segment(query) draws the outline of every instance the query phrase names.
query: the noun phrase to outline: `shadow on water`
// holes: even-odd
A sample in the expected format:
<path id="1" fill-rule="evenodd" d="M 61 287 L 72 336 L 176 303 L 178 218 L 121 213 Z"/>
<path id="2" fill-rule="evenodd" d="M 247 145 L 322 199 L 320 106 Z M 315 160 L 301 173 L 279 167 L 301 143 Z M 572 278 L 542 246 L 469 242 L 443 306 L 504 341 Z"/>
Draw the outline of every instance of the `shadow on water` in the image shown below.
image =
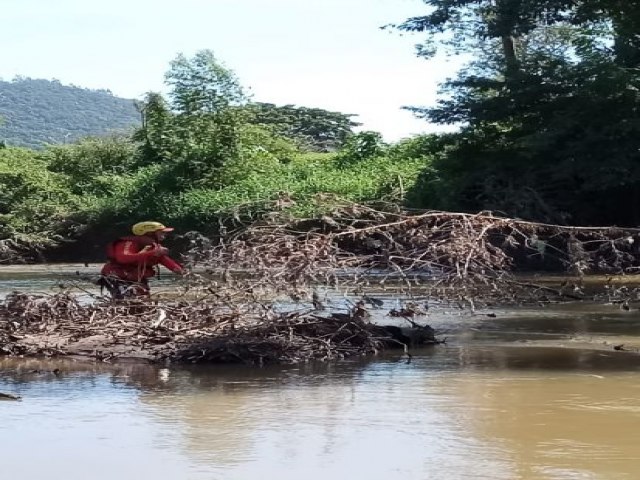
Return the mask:
<path id="1" fill-rule="evenodd" d="M 188 394 L 197 391 L 215 389 L 225 392 L 245 389 L 276 388 L 280 386 L 330 386 L 334 384 L 356 383 L 377 372 L 409 372 L 422 371 L 424 375 L 461 374 L 468 372 L 502 373 L 511 371 L 556 372 L 584 374 L 610 372 L 640 372 L 640 355 L 634 352 L 622 352 L 572 348 L 536 346 L 467 344 L 432 346 L 413 351 L 411 361 L 398 353 L 390 353 L 373 357 L 335 362 L 316 362 L 298 365 L 272 365 L 259 368 L 237 365 L 156 366 L 143 363 L 127 362 L 113 364 L 69 359 L 17 359 L 0 357 L 0 385 L 20 395 L 27 395 L 32 385 L 73 383 L 80 386 L 85 382 L 100 377 L 114 385 L 134 389 L 143 394 L 168 393 L 176 392 Z"/>

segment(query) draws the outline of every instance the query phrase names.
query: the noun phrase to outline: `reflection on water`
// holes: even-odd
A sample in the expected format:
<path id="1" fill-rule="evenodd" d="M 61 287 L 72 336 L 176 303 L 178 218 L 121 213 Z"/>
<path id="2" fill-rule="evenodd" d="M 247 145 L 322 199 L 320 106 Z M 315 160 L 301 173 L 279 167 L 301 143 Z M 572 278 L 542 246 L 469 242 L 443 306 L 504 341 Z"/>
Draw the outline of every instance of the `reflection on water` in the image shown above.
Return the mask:
<path id="1" fill-rule="evenodd" d="M 3 471 L 19 479 L 62 478 L 248 479 L 252 478 L 307 479 L 441 479 L 636 478 L 640 467 L 640 357 L 632 354 L 572 349 L 459 345 L 424 350 L 409 364 L 397 358 L 256 370 L 241 368 L 159 368 L 136 365 L 49 364 L 36 361 L 0 361 L 0 391 L 21 394 L 23 402 L 0 402 Z M 50 373 L 57 366 L 63 374 Z"/>

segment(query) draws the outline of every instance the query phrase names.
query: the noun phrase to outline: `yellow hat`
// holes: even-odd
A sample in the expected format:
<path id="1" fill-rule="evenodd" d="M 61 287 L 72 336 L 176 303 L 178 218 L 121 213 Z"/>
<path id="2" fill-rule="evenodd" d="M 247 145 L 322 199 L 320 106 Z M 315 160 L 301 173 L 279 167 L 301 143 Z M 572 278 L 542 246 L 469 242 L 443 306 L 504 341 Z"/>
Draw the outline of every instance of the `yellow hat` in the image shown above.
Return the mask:
<path id="1" fill-rule="evenodd" d="M 173 228 L 167 227 L 161 223 L 153 221 L 146 221 L 137 223 L 132 227 L 132 231 L 134 235 L 139 236 L 160 231 L 165 232 L 170 232 L 174 230 Z"/>

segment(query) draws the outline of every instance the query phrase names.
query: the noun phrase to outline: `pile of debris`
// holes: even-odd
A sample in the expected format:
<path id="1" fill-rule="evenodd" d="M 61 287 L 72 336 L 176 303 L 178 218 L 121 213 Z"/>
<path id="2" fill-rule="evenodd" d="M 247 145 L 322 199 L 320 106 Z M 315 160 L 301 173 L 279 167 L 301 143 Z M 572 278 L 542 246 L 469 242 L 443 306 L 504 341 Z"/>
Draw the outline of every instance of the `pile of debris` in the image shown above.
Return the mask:
<path id="1" fill-rule="evenodd" d="M 356 291 L 371 285 L 383 286 L 392 282 L 404 284 L 404 294 L 409 295 L 417 287 L 428 296 L 445 301 L 462 303 L 473 306 L 474 302 L 513 304 L 553 300 L 582 299 L 584 295 L 575 288 L 554 288 L 522 281 L 514 273 L 526 271 L 547 271 L 564 274 L 579 280 L 570 282 L 574 287 L 584 275 L 593 273 L 630 274 L 640 270 L 640 229 L 627 229 L 549 225 L 495 216 L 488 212 L 473 214 L 433 211 L 412 212 L 391 208 L 385 210 L 334 199 L 334 209 L 317 218 L 299 220 L 289 216 L 286 209 L 266 216 L 248 225 L 243 225 L 217 242 L 199 243 L 190 253 L 191 263 L 203 266 L 210 271 L 241 272 L 264 279 L 270 288 L 277 291 L 308 290 L 308 285 L 325 284 Z M 323 197 L 318 201 L 325 204 L 329 201 Z"/>
<path id="2" fill-rule="evenodd" d="M 271 306 L 254 303 L 238 303 L 230 305 L 218 296 L 188 301 L 154 303 L 139 301 L 81 303 L 77 297 L 69 294 L 43 295 L 36 296 L 16 293 L 9 296 L 0 306 L 0 354 L 19 356 L 50 356 L 75 355 L 109 361 L 119 359 L 142 359 L 155 362 L 210 363 L 244 363 L 251 364 L 292 363 L 314 360 L 331 360 L 377 353 L 388 348 L 403 348 L 407 354 L 409 346 L 438 343 L 431 328 L 413 323 L 414 328 L 384 327 L 371 323 L 362 303 L 355 304 L 349 312 L 329 314 L 313 309 L 278 312 Z"/>

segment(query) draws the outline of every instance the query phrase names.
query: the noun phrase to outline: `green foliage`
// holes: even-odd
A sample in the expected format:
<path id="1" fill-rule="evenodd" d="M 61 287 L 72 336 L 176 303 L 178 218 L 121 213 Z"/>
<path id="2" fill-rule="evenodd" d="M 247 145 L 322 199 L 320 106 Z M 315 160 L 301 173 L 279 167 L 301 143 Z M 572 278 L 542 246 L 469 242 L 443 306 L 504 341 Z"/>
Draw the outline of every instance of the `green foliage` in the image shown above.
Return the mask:
<path id="1" fill-rule="evenodd" d="M 488 209 L 535 220 L 578 223 L 635 224 L 640 223 L 640 211 L 637 207 L 640 193 L 640 69 L 640 43 L 632 33 L 640 27 L 640 11 L 637 4 L 597 0 L 578 2 L 559 0 L 507 0 L 496 2 L 485 0 L 431 0 L 426 2 L 434 8 L 429 15 L 410 19 L 400 29 L 424 32 L 430 47 L 445 48 L 452 45 L 473 55 L 475 60 L 454 79 L 443 84 L 444 95 L 434 108 L 413 108 L 417 114 L 437 123 L 462 125 L 460 133 L 448 137 L 418 181 L 409 198 L 417 206 L 469 211 Z"/>
<path id="2" fill-rule="evenodd" d="M 400 140 L 397 144 L 390 145 L 387 151 L 387 155 L 391 158 L 400 161 L 407 159 L 422 159 L 428 162 L 436 155 L 443 151 L 447 144 L 450 140 L 451 136 L 447 135 L 431 134 L 420 135 Z"/>
<path id="3" fill-rule="evenodd" d="M 175 225 L 182 231 L 197 229 L 211 234 L 242 205 L 251 216 L 264 211 L 269 202 L 286 192 L 296 200 L 289 208 L 292 215 L 304 216 L 316 213 L 324 208 L 314 200 L 318 194 L 333 194 L 356 201 L 401 201 L 427 160 L 424 155 L 411 159 L 376 155 L 348 164 L 341 161 L 341 154 L 317 153 L 298 153 L 291 143 L 255 125 L 246 125 L 241 132 L 243 149 L 238 157 L 228 161 L 219 169 L 216 184 L 194 186 L 177 190 L 174 183 L 175 165 L 172 161 L 141 165 L 138 144 L 117 139 L 87 141 L 77 145 L 59 146 L 40 152 L 8 148 L 0 152 L 0 238 L 19 238 L 25 235 L 39 244 L 51 247 L 63 239 L 94 232 L 100 237 L 126 231 L 128 225 L 145 218 L 156 218 Z"/>
<path id="4" fill-rule="evenodd" d="M 385 154 L 387 146 L 383 141 L 382 137 L 378 132 L 366 131 L 354 135 L 349 138 L 342 149 L 339 154 L 338 161 L 341 166 L 346 166 L 353 165 L 368 159 L 376 158 Z"/>
<path id="5" fill-rule="evenodd" d="M 8 239 L 30 243 L 35 247 L 49 246 L 60 239 L 59 233 L 62 228 L 72 228 L 68 220 L 70 215 L 78 204 L 78 199 L 69 192 L 62 177 L 47 170 L 45 162 L 38 158 L 36 153 L 25 149 L 5 148 L 0 151 L 0 240 Z"/>
<path id="6" fill-rule="evenodd" d="M 220 186 L 224 186 L 240 182 L 247 176 L 254 175 L 268 174 L 275 169 L 279 169 L 280 165 L 291 162 L 298 154 L 298 150 L 294 144 L 285 138 L 278 136 L 259 126 L 253 125 L 245 125 L 240 130 L 241 147 L 239 156 L 228 161 L 219 169 L 216 184 Z"/>
<path id="7" fill-rule="evenodd" d="M 146 96 L 144 101 L 138 104 L 138 108 L 142 114 L 143 122 L 142 127 L 133 134 L 133 139 L 141 143 L 140 152 L 139 166 L 143 166 L 163 162 L 170 159 L 177 153 L 174 115 L 169 109 L 168 104 L 161 94 L 150 92 Z"/>
<path id="8" fill-rule="evenodd" d="M 328 111 L 321 109 L 289 105 L 279 106 L 267 103 L 252 103 L 247 107 L 252 117 L 252 122 L 269 129 L 279 135 L 295 141 L 304 150 L 322 152 L 332 152 L 342 147 L 347 139 L 353 134 L 353 128 L 361 125 L 351 119 L 354 115 Z"/>
<path id="9" fill-rule="evenodd" d="M 123 137 L 105 137 L 100 138 L 86 139 L 76 144 L 53 146 L 45 150 L 38 156 L 44 163 L 49 171 L 63 174 L 69 190 L 75 195 L 108 195 L 114 193 L 118 176 L 124 175 L 137 165 L 137 148 L 130 140 Z"/>
<path id="10" fill-rule="evenodd" d="M 191 59 L 180 54 L 170 63 L 170 70 L 165 74 L 166 83 L 171 89 L 170 95 L 172 109 L 180 114 L 213 114 L 226 111 L 231 106 L 244 104 L 246 99 L 239 81 L 233 72 L 218 61 L 213 52 L 209 50 L 200 50 Z"/>
<path id="11" fill-rule="evenodd" d="M 424 168 L 424 161 L 419 159 L 397 162 L 385 157 L 372 158 L 346 168 L 339 165 L 334 154 L 302 154 L 288 163 L 273 164 L 269 169 L 249 172 L 236 182 L 219 189 L 193 189 L 166 200 L 162 217 L 183 228 L 193 228 L 203 231 L 214 231 L 219 227 L 219 222 L 240 206 L 252 206 L 246 211 L 253 213 L 262 211 L 267 203 L 285 192 L 295 200 L 288 210 L 295 216 L 307 216 L 321 211 L 323 205 L 318 205 L 314 198 L 319 194 L 334 194 L 353 201 L 364 202 L 384 200 L 400 202 L 406 189 L 411 187 L 420 170 Z"/>
<path id="12" fill-rule="evenodd" d="M 144 118 L 143 126 L 135 137 L 143 142 L 141 149 L 141 164 L 170 163 L 169 182 L 163 185 L 168 189 L 178 191 L 194 184 L 206 185 L 216 183 L 219 169 L 227 162 L 241 157 L 242 127 L 246 122 L 246 114 L 242 106 L 246 100 L 234 73 L 219 63 L 211 51 L 203 50 L 190 59 L 180 55 L 172 62 L 166 80 L 171 89 L 169 95 L 171 102 L 167 103 L 159 94 L 149 94 L 141 107 Z"/>
<path id="13" fill-rule="evenodd" d="M 5 141 L 7 145 L 41 148 L 47 144 L 59 144 L 70 143 L 84 137 L 101 135 L 121 131 L 129 131 L 141 122 L 133 101 L 116 97 L 106 90 L 92 90 L 63 85 L 58 81 L 39 80 L 19 77 L 10 82 L 0 81 L 0 143 Z"/>

